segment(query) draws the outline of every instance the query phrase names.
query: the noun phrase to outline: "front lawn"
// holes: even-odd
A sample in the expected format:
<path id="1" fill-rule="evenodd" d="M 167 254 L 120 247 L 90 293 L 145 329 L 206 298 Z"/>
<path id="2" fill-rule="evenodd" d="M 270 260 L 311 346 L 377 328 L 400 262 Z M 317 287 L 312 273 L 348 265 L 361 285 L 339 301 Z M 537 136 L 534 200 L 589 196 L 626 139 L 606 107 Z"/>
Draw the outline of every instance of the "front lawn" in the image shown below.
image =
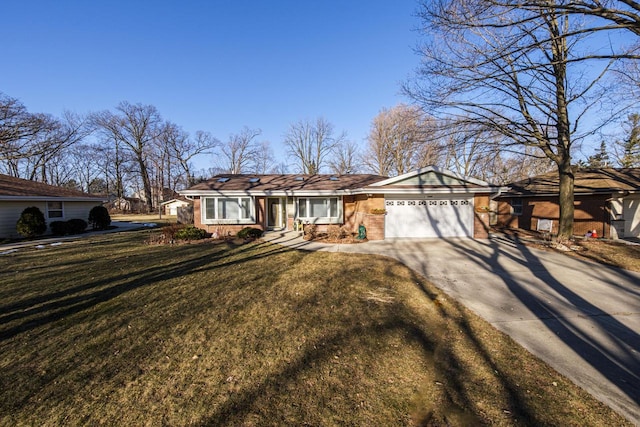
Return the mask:
<path id="1" fill-rule="evenodd" d="M 90 237 L 44 249 L 27 249 L 0 256 L 0 425 L 356 425 L 379 426 L 402 425 L 626 425 L 630 424 L 524 350 L 507 337 L 442 294 L 435 287 L 399 263 L 384 257 L 335 253 L 309 253 L 260 242 L 241 244 L 233 242 L 146 246 L 151 230 Z"/>
<path id="2" fill-rule="evenodd" d="M 640 272 L 640 245 L 633 245 L 625 243 L 607 240 L 589 239 L 590 240 L 576 241 L 576 243 L 582 250 L 573 252 L 574 255 L 592 260 L 600 263 L 622 268 L 632 271 Z"/>

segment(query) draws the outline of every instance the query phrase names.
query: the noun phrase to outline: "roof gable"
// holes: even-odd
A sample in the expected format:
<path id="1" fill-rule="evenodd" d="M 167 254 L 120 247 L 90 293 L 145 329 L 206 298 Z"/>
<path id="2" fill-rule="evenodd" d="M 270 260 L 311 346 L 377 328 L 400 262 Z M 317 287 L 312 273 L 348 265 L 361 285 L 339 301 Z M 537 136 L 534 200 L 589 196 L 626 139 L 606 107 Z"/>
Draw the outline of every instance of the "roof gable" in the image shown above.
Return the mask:
<path id="1" fill-rule="evenodd" d="M 0 198 L 9 199 L 32 199 L 53 198 L 78 199 L 97 199 L 102 200 L 102 198 L 94 195 L 88 194 L 80 191 L 54 186 L 39 182 L 27 180 L 6 175 L 0 174 Z"/>
<path id="2" fill-rule="evenodd" d="M 464 177 L 451 171 L 440 169 L 434 166 L 430 166 L 385 180 L 372 185 L 371 187 L 386 187 L 405 186 L 425 188 L 434 187 L 489 187 L 488 183 L 474 178 Z"/>

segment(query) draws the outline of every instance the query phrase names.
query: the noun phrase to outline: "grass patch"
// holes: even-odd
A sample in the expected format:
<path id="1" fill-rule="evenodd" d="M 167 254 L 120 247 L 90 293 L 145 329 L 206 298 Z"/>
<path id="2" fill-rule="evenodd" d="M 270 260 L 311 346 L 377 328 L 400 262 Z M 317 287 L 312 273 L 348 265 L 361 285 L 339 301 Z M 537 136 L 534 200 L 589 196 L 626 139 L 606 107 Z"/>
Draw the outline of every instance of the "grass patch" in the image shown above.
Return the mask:
<path id="1" fill-rule="evenodd" d="M 177 215 L 168 215 L 162 214 L 162 218 L 157 214 L 114 214 L 110 216 L 112 221 L 138 222 L 141 223 L 155 223 L 159 225 L 163 225 L 174 224 L 177 222 Z"/>
<path id="2" fill-rule="evenodd" d="M 626 269 L 631 271 L 640 272 L 640 245 L 633 245 L 608 241 L 590 239 L 592 240 L 576 241 L 576 244 L 583 250 L 572 252 L 575 256 L 583 257 L 600 263 Z"/>
<path id="3" fill-rule="evenodd" d="M 260 242 L 238 244 L 231 242 L 151 246 L 143 244 L 153 230 L 90 237 L 44 250 L 24 250 L 0 257 L 0 425 L 432 425 L 628 425 L 621 417 L 576 386 L 398 262 L 383 257 L 337 253 L 309 253 Z"/>

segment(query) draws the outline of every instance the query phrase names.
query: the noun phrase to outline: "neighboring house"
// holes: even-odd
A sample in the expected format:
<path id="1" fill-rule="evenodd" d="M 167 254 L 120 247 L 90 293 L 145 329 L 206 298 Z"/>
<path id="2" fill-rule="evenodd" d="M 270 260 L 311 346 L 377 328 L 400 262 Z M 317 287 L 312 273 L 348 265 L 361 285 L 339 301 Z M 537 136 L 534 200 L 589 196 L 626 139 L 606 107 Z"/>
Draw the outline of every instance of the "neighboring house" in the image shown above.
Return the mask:
<path id="1" fill-rule="evenodd" d="M 177 196 L 179 197 L 173 199 L 162 202 L 161 205 L 164 210 L 164 213 L 168 215 L 178 215 L 178 208 L 188 207 L 188 206 L 192 205 L 192 201 L 182 196 Z"/>
<path id="2" fill-rule="evenodd" d="M 615 169 L 611 168 L 577 170 L 575 174 L 574 205 L 574 235 L 584 235 L 591 230 L 596 230 L 598 236 L 610 238 L 633 237 L 640 237 L 640 168 Z M 551 226 L 551 233 L 557 233 L 559 213 L 558 195 L 559 189 L 557 173 L 552 172 L 509 184 L 510 190 L 498 196 L 498 225 L 529 230 L 541 230 Z"/>
<path id="3" fill-rule="evenodd" d="M 122 197 L 120 198 L 115 198 L 106 203 L 105 206 L 109 211 L 113 211 L 125 213 L 138 213 L 142 212 L 146 210 L 146 205 L 143 200 L 133 197 Z"/>
<path id="4" fill-rule="evenodd" d="M 406 237 L 467 237 L 486 238 L 488 234 L 488 216 L 490 197 L 500 190 L 482 181 L 462 177 L 452 172 L 429 167 L 392 178 L 362 174 L 332 175 L 241 175 L 223 174 L 179 192 L 194 201 L 194 225 L 220 235 L 232 234 L 247 226 L 263 229 L 294 229 L 297 224 L 317 224 L 321 230 L 333 224 L 347 227 L 351 232 L 357 232 L 359 226 L 364 224 L 369 240 Z"/>
<path id="5" fill-rule="evenodd" d="M 0 174 L 0 238 L 11 238 L 20 237 L 16 229 L 16 224 L 23 210 L 28 207 L 34 206 L 39 208 L 43 213 L 48 224 L 54 221 L 64 221 L 77 218 L 87 221 L 91 209 L 95 206 L 102 204 L 103 198 L 95 196 L 78 191 L 22 179 Z"/>

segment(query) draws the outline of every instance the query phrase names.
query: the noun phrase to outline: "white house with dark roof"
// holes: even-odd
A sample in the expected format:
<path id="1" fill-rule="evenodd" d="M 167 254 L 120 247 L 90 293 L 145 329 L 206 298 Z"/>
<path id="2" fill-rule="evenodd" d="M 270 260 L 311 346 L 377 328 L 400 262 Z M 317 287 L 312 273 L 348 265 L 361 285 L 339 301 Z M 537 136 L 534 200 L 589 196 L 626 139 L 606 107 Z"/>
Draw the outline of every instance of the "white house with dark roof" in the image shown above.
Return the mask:
<path id="1" fill-rule="evenodd" d="M 23 210 L 28 207 L 34 206 L 39 208 L 43 213 L 48 224 L 54 221 L 64 221 L 77 218 L 87 221 L 90 210 L 95 206 L 102 204 L 104 198 L 95 196 L 78 191 L 59 187 L 0 174 L 0 238 L 13 238 L 20 237 L 16 229 L 17 222 Z"/>
<path id="2" fill-rule="evenodd" d="M 263 229 L 294 229 L 296 223 L 317 224 L 321 229 L 331 225 L 344 226 L 355 233 L 360 225 L 365 225 L 369 240 L 380 240 L 388 238 L 435 237 L 470 237 L 483 238 L 488 236 L 489 202 L 491 196 L 500 189 L 480 180 L 463 177 L 449 171 L 428 167 L 393 178 L 364 174 L 328 175 L 301 175 L 292 174 L 278 175 L 222 174 L 179 192 L 194 201 L 194 225 L 213 233 L 232 234 L 247 226 Z"/>

